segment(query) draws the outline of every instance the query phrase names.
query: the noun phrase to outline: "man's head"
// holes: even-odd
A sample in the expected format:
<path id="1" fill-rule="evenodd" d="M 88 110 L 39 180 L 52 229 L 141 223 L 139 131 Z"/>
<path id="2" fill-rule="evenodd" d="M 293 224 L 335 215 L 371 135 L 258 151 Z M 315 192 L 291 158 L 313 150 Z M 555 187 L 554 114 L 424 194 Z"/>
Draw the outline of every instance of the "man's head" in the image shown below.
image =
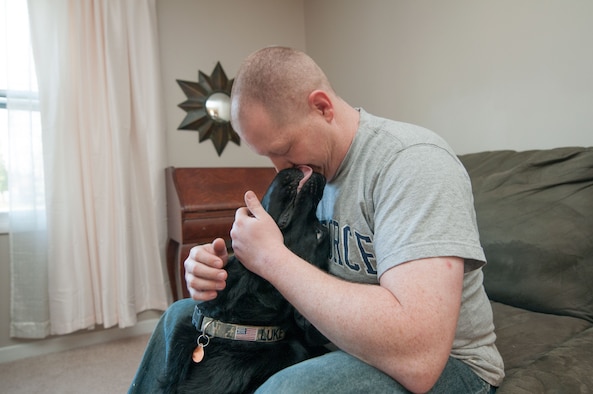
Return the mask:
<path id="1" fill-rule="evenodd" d="M 233 127 L 241 137 L 256 153 L 269 157 L 278 170 L 299 165 L 307 165 L 329 178 L 333 176 L 347 149 L 337 146 L 344 141 L 351 141 L 344 135 L 338 135 L 343 126 L 338 119 L 336 108 L 343 108 L 345 104 L 334 92 L 325 74 L 310 57 L 301 51 L 284 47 L 268 47 L 255 52 L 245 59 L 234 80 L 231 96 L 231 115 Z"/>
<path id="2" fill-rule="evenodd" d="M 275 125 L 282 125 L 299 119 L 308 110 L 307 96 L 315 90 L 322 90 L 328 92 L 333 92 L 328 80 L 324 73 L 310 57 L 301 51 L 285 47 L 266 47 L 255 52 L 245 59 L 234 81 L 232 90 L 233 110 L 233 122 L 239 122 L 244 115 L 242 111 L 247 110 L 250 104 L 258 104 L 265 108 Z M 243 106 L 247 104 L 247 108 Z"/>

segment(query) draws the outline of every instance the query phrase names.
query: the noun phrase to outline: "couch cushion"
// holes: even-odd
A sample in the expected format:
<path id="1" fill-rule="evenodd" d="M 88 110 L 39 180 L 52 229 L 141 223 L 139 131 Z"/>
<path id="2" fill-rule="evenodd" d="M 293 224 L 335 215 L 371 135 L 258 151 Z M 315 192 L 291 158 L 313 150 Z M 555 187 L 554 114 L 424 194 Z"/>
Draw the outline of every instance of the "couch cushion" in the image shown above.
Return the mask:
<path id="1" fill-rule="evenodd" d="M 566 316 L 560 316 L 533 312 L 494 302 L 492 304 L 497 337 L 497 346 L 504 360 L 506 376 L 497 393 L 572 392 L 586 392 L 593 384 L 593 356 L 593 324 L 582 319 Z"/>
<path id="2" fill-rule="evenodd" d="M 533 312 L 496 302 L 492 302 L 495 330 L 497 337 L 496 344 L 503 358 L 507 377 L 511 376 L 518 370 L 524 368 L 576 335 L 592 327 L 592 323 L 579 318 Z"/>
<path id="3" fill-rule="evenodd" d="M 508 151 L 484 152 L 459 156 L 471 178 L 481 240 L 488 262 L 484 269 L 484 284 L 489 297 L 493 300 L 535 311 L 575 316 L 593 322 L 593 148 L 560 148 L 556 149 L 518 152 Z"/>

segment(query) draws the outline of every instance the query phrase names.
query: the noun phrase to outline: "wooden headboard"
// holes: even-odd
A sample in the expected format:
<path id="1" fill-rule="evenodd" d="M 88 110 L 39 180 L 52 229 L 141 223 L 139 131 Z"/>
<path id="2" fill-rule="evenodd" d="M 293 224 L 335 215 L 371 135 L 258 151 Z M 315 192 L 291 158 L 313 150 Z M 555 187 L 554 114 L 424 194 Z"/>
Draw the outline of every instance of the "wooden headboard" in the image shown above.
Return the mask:
<path id="1" fill-rule="evenodd" d="M 183 264 L 193 246 L 209 242 L 219 237 L 224 239 L 230 248 L 230 232 L 236 210 L 244 205 L 244 193 L 248 190 L 253 190 L 261 199 L 276 173 L 274 168 L 258 168 L 238 167 L 228 168 L 182 168 L 168 167 L 166 173 L 168 229 L 169 239 L 167 249 L 167 268 L 172 292 L 174 300 L 190 296 L 185 285 Z"/>

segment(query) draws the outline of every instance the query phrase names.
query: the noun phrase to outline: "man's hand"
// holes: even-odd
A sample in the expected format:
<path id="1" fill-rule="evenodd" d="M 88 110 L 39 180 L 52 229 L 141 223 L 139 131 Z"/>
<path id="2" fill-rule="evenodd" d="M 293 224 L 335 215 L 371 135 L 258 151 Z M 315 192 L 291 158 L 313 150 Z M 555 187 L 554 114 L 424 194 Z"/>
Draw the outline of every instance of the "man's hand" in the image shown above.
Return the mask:
<path id="1" fill-rule="evenodd" d="M 191 249 L 189 256 L 184 263 L 186 284 L 192 299 L 199 301 L 206 301 L 214 299 L 217 295 L 217 291 L 224 289 L 226 285 L 227 273 L 224 268 L 228 260 L 228 255 L 225 243 L 222 238 L 217 238 L 210 244 L 199 245 Z"/>
<path id="2" fill-rule="evenodd" d="M 254 192 L 248 191 L 245 195 L 245 200 L 246 206 L 237 210 L 234 223 L 231 231 L 232 245 L 234 253 L 247 269 L 261 276 L 265 276 L 266 267 L 276 259 L 277 254 L 286 250 L 283 240 L 282 233 L 273 219 L 264 209 Z"/>

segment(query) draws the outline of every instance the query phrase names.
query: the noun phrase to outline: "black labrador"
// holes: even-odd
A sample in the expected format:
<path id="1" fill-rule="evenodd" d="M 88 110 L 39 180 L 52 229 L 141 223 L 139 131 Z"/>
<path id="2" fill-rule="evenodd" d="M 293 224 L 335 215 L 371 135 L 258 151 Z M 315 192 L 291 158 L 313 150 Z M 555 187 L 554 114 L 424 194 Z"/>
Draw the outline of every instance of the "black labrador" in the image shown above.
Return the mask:
<path id="1" fill-rule="evenodd" d="M 179 326 L 174 347 L 175 359 L 167 361 L 166 372 L 161 378 L 163 392 L 222 393 L 249 393 L 254 391 L 268 378 L 277 371 L 323 352 L 322 345 L 328 341 L 287 302 L 279 292 L 268 282 L 247 270 L 236 257 L 231 256 L 226 266 L 228 274 L 227 285 L 214 300 L 197 304 L 192 319 Z M 323 193 L 326 179 L 306 166 L 281 170 L 270 185 L 262 201 L 264 207 L 277 223 L 283 234 L 285 243 L 290 250 L 305 260 L 326 271 L 330 244 L 327 230 L 316 217 L 316 210 Z"/>

